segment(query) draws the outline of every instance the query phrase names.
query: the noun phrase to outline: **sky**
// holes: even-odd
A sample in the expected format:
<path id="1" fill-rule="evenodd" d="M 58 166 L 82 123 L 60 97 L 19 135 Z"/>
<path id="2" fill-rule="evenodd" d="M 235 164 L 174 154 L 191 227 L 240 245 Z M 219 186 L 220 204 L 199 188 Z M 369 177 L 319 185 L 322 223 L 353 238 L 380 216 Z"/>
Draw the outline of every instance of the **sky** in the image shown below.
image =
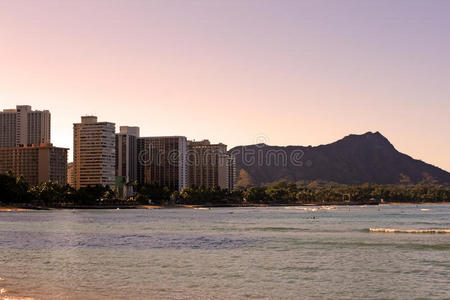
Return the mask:
<path id="1" fill-rule="evenodd" d="M 23 1 L 0 0 L 0 109 L 13 108 L 18 104 L 28 104 L 39 110 L 48 109 L 52 114 L 52 141 L 54 145 L 71 148 L 73 141 L 73 122 L 79 122 L 82 115 L 97 115 L 100 121 L 115 122 L 117 131 L 123 125 L 140 126 L 142 136 L 181 135 L 198 140 L 206 138 L 213 142 L 223 142 L 230 147 L 263 142 L 272 145 L 318 145 L 333 142 L 349 134 L 379 131 L 400 151 L 450 171 L 450 1 L 444 0 L 328 0 L 225 0 L 141 1 L 135 0 Z"/>

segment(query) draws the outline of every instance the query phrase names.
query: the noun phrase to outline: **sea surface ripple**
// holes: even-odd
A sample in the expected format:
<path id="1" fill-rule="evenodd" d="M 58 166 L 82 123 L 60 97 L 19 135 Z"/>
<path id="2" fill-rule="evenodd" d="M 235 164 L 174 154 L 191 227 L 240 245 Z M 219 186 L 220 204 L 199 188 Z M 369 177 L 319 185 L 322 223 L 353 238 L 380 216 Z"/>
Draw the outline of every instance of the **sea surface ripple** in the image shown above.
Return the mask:
<path id="1" fill-rule="evenodd" d="M 378 206 L 230 208 L 217 208 L 209 210 L 177 209 L 142 210 L 75 210 L 0 212 L 0 299 L 245 299 L 249 298 L 272 299 L 450 299 L 450 293 L 450 211 L 450 205 L 386 205 Z"/>

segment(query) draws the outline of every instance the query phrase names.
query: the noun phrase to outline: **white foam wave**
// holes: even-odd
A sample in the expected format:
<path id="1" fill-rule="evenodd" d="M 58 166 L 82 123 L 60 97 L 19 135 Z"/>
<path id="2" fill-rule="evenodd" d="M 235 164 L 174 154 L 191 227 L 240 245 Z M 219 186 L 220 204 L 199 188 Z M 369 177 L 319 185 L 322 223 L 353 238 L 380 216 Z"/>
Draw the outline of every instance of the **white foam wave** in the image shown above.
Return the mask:
<path id="1" fill-rule="evenodd" d="M 311 207 L 304 207 L 292 206 L 288 206 L 283 208 L 293 210 L 298 210 L 309 211 L 314 212 L 322 210 L 334 210 L 338 208 L 335 206 L 329 206 Z"/>
<path id="2" fill-rule="evenodd" d="M 445 233 L 450 234 L 450 229 L 404 229 L 384 228 L 370 228 L 370 232 L 374 232 L 393 233 L 433 233 L 431 234 L 440 233 Z"/>
<path id="3" fill-rule="evenodd" d="M 295 207 L 284 207 L 285 209 L 294 210 L 312 211 L 314 211 L 312 212 L 318 211 L 319 208 L 312 207 L 314 208 L 308 207 L 297 207 L 293 206 Z"/>
<path id="4" fill-rule="evenodd" d="M 321 206 L 320 209 L 330 210 L 337 209 L 337 207 L 333 206 Z"/>

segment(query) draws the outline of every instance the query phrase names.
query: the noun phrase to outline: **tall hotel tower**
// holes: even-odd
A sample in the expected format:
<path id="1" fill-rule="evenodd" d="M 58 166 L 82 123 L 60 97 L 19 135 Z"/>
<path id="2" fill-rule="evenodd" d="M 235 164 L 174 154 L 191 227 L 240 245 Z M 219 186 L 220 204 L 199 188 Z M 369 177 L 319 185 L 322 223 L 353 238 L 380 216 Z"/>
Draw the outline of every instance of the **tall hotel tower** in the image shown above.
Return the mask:
<path id="1" fill-rule="evenodd" d="M 42 143 L 50 143 L 50 113 L 48 110 L 40 111 L 33 111 L 30 105 L 21 105 L 16 107 L 16 109 L 6 109 L 0 112 L 0 148 L 10 148 L 17 147 L 21 145 L 39 145 Z"/>
<path id="2" fill-rule="evenodd" d="M 161 137 L 144 137 L 138 139 L 138 181 L 142 184 L 155 184 L 168 187 L 172 190 L 181 190 L 188 186 L 187 169 L 187 141 L 186 137 L 180 136 L 165 136 Z"/>
<path id="3" fill-rule="evenodd" d="M 120 177 L 124 177 L 127 183 L 133 181 L 137 180 L 137 140 L 139 137 L 139 127 L 120 126 L 120 132 L 116 134 L 116 171 L 115 175 Z"/>
<path id="4" fill-rule="evenodd" d="M 227 153 L 227 146 L 221 143 L 217 144 L 211 144 L 208 139 L 201 141 L 188 141 L 188 163 L 189 185 L 199 187 L 205 187 L 209 188 L 214 187 L 218 187 L 232 191 L 234 187 L 235 177 L 235 165 L 234 156 Z"/>
<path id="5" fill-rule="evenodd" d="M 97 122 L 97 117 L 93 116 L 85 116 L 81 118 L 81 123 L 74 123 L 74 131 L 73 168 L 75 183 L 75 189 L 94 185 L 113 186 L 115 182 L 115 124 L 108 122 Z"/>
<path id="6" fill-rule="evenodd" d="M 64 184 L 67 182 L 67 155 L 68 149 L 64 148 L 54 147 L 50 142 L 50 113 L 48 110 L 40 111 L 33 111 L 30 105 L 19 105 L 14 109 L 6 109 L 0 112 L 0 174 L 5 174 L 11 171 L 14 176 L 23 176 L 26 182 L 31 185 L 37 185 L 49 180 Z"/>

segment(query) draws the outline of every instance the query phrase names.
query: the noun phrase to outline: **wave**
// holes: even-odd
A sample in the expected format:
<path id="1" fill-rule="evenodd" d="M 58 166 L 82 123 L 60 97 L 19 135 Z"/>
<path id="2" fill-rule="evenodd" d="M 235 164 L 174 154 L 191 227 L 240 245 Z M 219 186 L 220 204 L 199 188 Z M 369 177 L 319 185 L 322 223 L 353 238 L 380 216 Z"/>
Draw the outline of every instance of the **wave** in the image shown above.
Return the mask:
<path id="1" fill-rule="evenodd" d="M 384 228 L 370 228 L 369 231 L 372 232 L 392 233 L 419 233 L 438 234 L 436 233 L 443 234 L 450 234 L 450 229 L 404 229 Z"/>
<path id="2" fill-rule="evenodd" d="M 311 207 L 306 207 L 292 206 L 288 206 L 283 208 L 290 210 L 297 210 L 310 211 L 314 212 L 322 210 L 333 210 L 338 208 L 335 206 L 329 206 Z"/>
<path id="3" fill-rule="evenodd" d="M 285 209 L 292 210 L 299 210 L 308 211 L 312 211 L 314 212 L 319 210 L 319 208 L 315 207 L 297 207 L 293 206 L 295 207 L 284 207 Z"/>
<path id="4" fill-rule="evenodd" d="M 299 231 L 309 231 L 309 229 L 302 228 L 288 227 L 255 227 L 253 228 L 248 228 L 249 230 L 262 231 L 271 231 L 280 232 Z"/>

